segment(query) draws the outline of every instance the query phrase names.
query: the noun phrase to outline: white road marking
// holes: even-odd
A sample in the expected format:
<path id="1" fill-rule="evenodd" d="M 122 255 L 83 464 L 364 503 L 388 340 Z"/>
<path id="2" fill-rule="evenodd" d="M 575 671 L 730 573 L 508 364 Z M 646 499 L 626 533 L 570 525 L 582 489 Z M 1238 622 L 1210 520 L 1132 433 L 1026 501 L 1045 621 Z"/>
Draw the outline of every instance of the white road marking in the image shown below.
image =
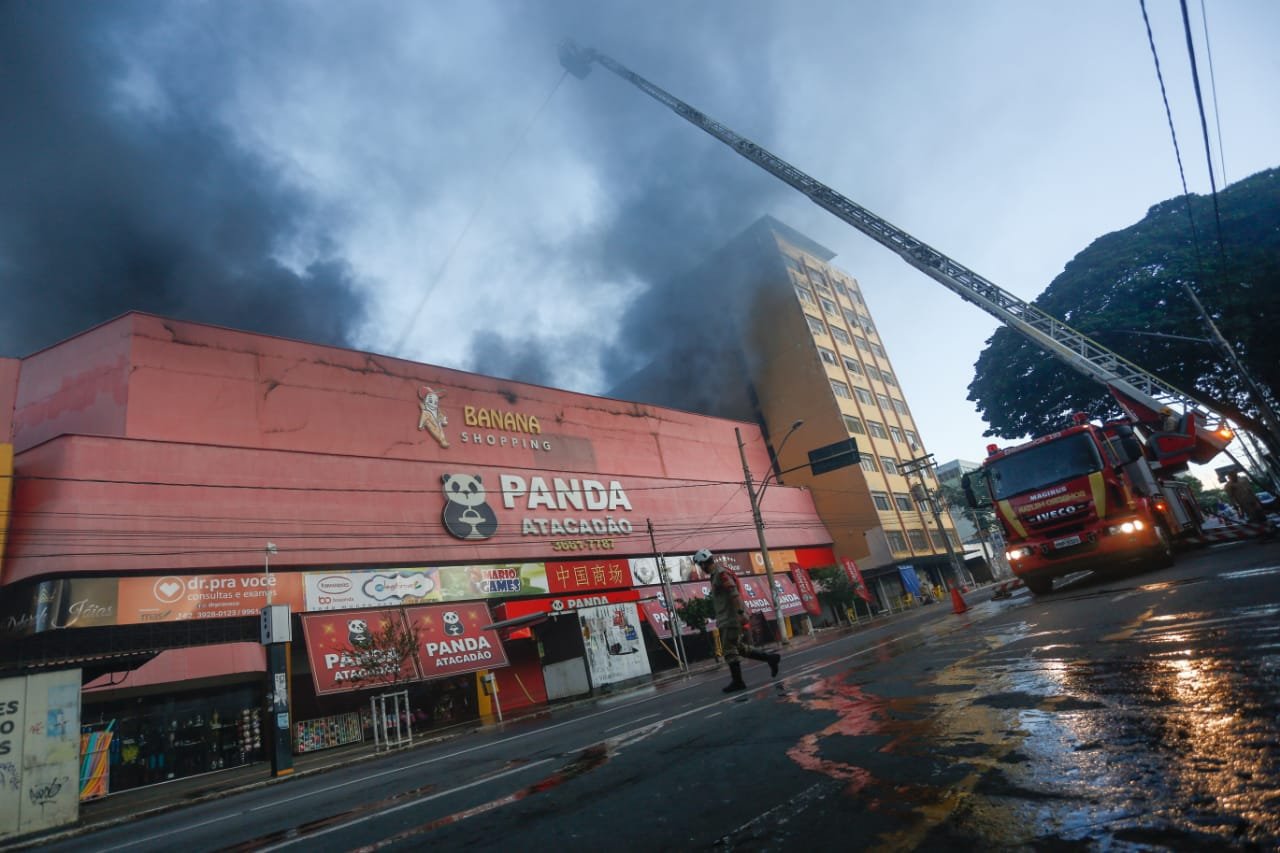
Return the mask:
<path id="1" fill-rule="evenodd" d="M 653 717 L 658 716 L 660 712 L 654 712 L 614 726 L 604 729 L 606 733 L 640 721 L 646 719 Z"/>

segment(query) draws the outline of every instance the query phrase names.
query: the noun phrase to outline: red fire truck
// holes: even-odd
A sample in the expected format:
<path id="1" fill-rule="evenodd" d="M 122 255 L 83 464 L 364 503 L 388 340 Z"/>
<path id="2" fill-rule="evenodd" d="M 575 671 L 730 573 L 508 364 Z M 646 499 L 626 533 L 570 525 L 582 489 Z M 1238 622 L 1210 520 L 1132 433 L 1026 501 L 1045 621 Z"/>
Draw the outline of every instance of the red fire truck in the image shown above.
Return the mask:
<path id="1" fill-rule="evenodd" d="M 1198 536 L 1203 517 L 1189 486 L 1171 476 L 1192 461 L 1217 452 L 1219 448 L 1198 438 L 1193 414 L 1170 424 L 1171 430 L 1150 430 L 1144 444 L 1129 421 L 1114 421 L 1098 426 L 1078 414 L 1072 426 L 1009 449 L 988 445 L 988 456 L 978 472 L 965 476 L 963 486 L 970 505 L 992 505 L 1004 532 L 1011 569 L 1035 595 L 1050 592 L 1054 578 L 1085 570 L 1114 570 L 1140 563 L 1158 569 L 1172 564 L 1176 539 Z"/>

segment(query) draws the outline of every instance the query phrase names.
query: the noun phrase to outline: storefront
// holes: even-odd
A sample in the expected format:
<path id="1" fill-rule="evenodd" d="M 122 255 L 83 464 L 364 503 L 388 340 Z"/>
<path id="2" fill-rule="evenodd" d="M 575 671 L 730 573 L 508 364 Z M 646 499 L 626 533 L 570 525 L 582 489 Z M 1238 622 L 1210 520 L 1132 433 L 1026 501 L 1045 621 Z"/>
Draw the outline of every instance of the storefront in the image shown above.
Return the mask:
<path id="1" fill-rule="evenodd" d="M 13 438 L 14 484 L 0 583 L 0 635 L 13 638 L 86 634 L 169 626 L 154 665 L 93 680 L 83 694 L 86 725 L 113 726 L 112 789 L 263 759 L 263 658 L 218 653 L 252 638 L 243 629 L 221 642 L 212 626 L 245 626 L 267 603 L 286 604 L 295 615 L 290 687 L 294 749 L 323 749 L 364 736 L 369 695 L 390 686 L 408 691 L 410 724 L 423 730 L 484 719 L 500 707 L 517 710 L 642 678 L 654 667 L 643 641 L 649 615 L 637 602 L 656 581 L 649 553 L 665 552 L 680 584 L 701 581 L 686 555 L 702 545 L 742 561 L 744 577 L 760 572 L 736 432 L 744 436 L 748 465 L 761 477 L 772 465 L 764 438 L 754 425 L 527 385 L 373 355 L 131 313 L 27 358 L 0 362 L 0 427 Z M 473 612 L 476 625 L 420 644 L 407 671 L 383 685 L 352 677 L 338 690 L 330 660 L 354 649 L 350 623 L 387 610 L 418 620 Z M 763 511 L 783 597 L 793 594 L 786 568 L 792 560 L 834 560 L 809 492 L 774 483 Z M 345 645 L 315 655 L 320 621 L 332 613 Z M 543 625 L 492 627 L 521 614 L 546 613 Z M 498 698 L 485 692 L 489 672 L 495 676 Z"/>

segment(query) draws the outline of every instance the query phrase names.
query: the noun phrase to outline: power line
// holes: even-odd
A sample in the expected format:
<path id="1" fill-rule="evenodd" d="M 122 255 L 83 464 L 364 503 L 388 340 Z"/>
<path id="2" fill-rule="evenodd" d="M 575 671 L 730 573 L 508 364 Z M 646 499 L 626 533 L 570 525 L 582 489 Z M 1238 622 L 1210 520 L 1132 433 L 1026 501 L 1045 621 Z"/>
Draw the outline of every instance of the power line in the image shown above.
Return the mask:
<path id="1" fill-rule="evenodd" d="M 475 206 L 433 277 L 425 289 L 402 334 L 396 343 L 393 352 L 400 353 L 417 323 L 419 317 L 427 301 L 443 277 L 454 256 L 489 198 L 495 180 L 505 170 L 506 166 L 550 101 L 569 72 L 564 71 L 524 128 L 515 138 L 514 142 L 490 177 Z"/>

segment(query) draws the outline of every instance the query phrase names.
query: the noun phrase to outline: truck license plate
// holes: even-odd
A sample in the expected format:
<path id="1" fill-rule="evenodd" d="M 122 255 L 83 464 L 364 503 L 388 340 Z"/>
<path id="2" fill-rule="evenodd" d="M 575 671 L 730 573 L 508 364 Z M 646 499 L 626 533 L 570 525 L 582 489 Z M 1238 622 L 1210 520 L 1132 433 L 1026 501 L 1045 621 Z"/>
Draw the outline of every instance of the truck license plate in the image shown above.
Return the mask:
<path id="1" fill-rule="evenodd" d="M 1062 549 L 1077 545 L 1081 543 L 1081 538 L 1077 535 L 1076 535 L 1055 540 L 1053 543 L 1055 549 Z"/>

